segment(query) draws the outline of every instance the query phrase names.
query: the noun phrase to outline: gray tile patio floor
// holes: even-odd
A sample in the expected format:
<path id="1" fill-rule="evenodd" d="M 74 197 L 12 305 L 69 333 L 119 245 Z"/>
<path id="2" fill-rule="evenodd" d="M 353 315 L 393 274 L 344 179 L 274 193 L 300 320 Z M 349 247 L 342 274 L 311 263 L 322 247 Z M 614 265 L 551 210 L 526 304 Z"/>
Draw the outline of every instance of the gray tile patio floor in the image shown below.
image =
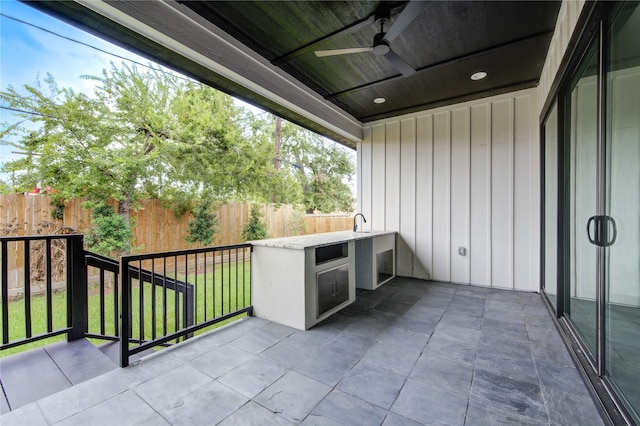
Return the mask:
<path id="1" fill-rule="evenodd" d="M 397 279 L 373 292 L 359 291 L 355 303 L 311 330 L 301 331 L 257 318 L 247 318 L 210 333 L 152 355 L 127 368 L 115 370 L 19 408 L 0 417 L 1 425 L 91 425 L 178 425 L 285 425 L 298 423 L 316 425 L 486 425 L 490 424 L 549 425 L 603 425 L 599 414 L 553 324 L 539 294 L 437 283 L 408 279 Z"/>

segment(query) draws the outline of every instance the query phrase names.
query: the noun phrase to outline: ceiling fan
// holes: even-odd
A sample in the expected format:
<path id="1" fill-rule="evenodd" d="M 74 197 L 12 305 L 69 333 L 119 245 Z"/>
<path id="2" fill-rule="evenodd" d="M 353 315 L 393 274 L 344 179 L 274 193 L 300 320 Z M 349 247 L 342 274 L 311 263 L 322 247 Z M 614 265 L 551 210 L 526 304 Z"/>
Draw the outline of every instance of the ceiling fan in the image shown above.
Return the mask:
<path id="1" fill-rule="evenodd" d="M 372 52 L 378 56 L 382 56 L 392 65 L 405 76 L 410 76 L 417 71 L 391 49 L 391 43 L 422 11 L 427 2 L 419 0 L 411 0 L 402 11 L 388 31 L 385 34 L 384 27 L 390 21 L 390 10 L 386 8 L 378 10 L 375 15 L 375 23 L 380 26 L 380 32 L 374 36 L 372 47 L 361 47 L 326 50 L 320 50 L 314 52 L 317 57 L 323 57 L 368 52 Z"/>

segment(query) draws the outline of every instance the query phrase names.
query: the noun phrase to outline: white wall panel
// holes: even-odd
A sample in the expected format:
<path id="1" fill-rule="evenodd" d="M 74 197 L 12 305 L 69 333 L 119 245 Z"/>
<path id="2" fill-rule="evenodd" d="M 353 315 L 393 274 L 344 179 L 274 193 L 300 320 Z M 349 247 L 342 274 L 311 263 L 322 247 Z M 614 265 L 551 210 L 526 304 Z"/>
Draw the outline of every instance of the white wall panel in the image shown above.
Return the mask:
<path id="1" fill-rule="evenodd" d="M 397 274 L 419 278 L 533 291 L 539 291 L 539 213 L 537 208 L 539 197 L 539 152 L 536 89 L 529 89 L 513 93 L 376 122 L 365 128 L 365 138 L 360 147 L 359 164 L 370 171 L 361 170 L 361 207 L 365 212 L 370 199 L 372 229 L 399 230 Z M 467 248 L 466 256 L 458 255 L 458 246 Z"/>
<path id="2" fill-rule="evenodd" d="M 358 203 L 360 209 L 363 209 L 362 198 L 362 190 L 363 174 L 362 159 L 363 143 L 362 141 L 357 144 L 356 149 L 356 200 Z M 363 131 L 363 140 L 365 140 L 366 136 Z"/>
<path id="3" fill-rule="evenodd" d="M 513 256 L 514 260 L 513 283 L 515 289 L 523 290 L 527 289 L 530 277 L 539 275 L 538 261 L 533 262 L 529 259 L 539 259 L 539 246 L 534 241 L 538 239 L 539 231 L 539 199 L 532 186 L 533 166 L 539 167 L 537 156 L 539 151 L 539 144 L 535 142 L 530 129 L 535 128 L 532 124 L 536 121 L 535 115 L 534 98 L 527 96 L 515 97 L 514 120 L 514 188 L 530 188 L 530 190 L 520 191 L 514 191 L 513 236 L 514 251 Z"/>
<path id="4" fill-rule="evenodd" d="M 383 229 L 391 231 L 399 231 L 400 213 L 400 174 L 396 172 L 400 170 L 400 121 L 394 121 L 386 124 L 385 155 L 385 171 L 396 171 L 395 173 L 385 173 L 385 221 Z"/>
<path id="5" fill-rule="evenodd" d="M 476 285 L 491 286 L 491 237 L 491 156 L 490 133 L 490 104 L 485 103 L 471 107 L 471 201 L 470 210 L 471 222 L 469 251 L 470 265 L 470 283 Z"/>
<path id="6" fill-rule="evenodd" d="M 450 281 L 451 264 L 450 259 L 450 229 L 451 220 L 450 211 L 451 189 L 451 112 L 447 110 L 434 114 L 433 147 L 433 269 L 432 276 L 434 280 L 443 281 Z"/>
<path id="7" fill-rule="evenodd" d="M 433 116 L 429 114 L 417 117 L 416 122 L 416 207 L 416 226 L 415 243 L 416 247 L 414 259 L 414 277 L 428 279 L 432 277 L 433 265 Z"/>
<path id="8" fill-rule="evenodd" d="M 459 283 L 469 283 L 469 258 L 467 250 L 469 245 L 470 199 L 470 112 L 468 107 L 452 110 L 451 123 L 451 209 L 450 215 L 451 219 L 450 232 L 451 281 Z M 464 248 L 465 254 L 459 254 L 459 248 Z"/>
<path id="9" fill-rule="evenodd" d="M 397 241 L 397 274 L 403 276 L 412 276 L 414 267 L 414 254 L 416 250 L 415 242 L 416 238 L 416 163 L 417 159 L 416 154 L 416 120 L 412 118 L 401 121 L 400 136 L 400 218 L 399 237 Z"/>
<path id="10" fill-rule="evenodd" d="M 383 230 L 385 226 L 386 201 L 385 198 L 386 182 L 385 169 L 386 164 L 385 155 L 385 136 L 386 138 L 385 125 L 380 124 L 373 127 L 372 134 L 371 189 L 370 187 L 372 208 L 370 217 L 365 216 L 368 221 L 368 229 Z"/>
<path id="11" fill-rule="evenodd" d="M 372 179 L 372 162 L 372 133 L 371 128 L 365 128 L 363 134 L 364 137 L 362 142 L 358 147 L 358 189 L 357 200 L 359 211 L 367 218 L 371 219 L 372 205 L 371 195 Z"/>
<path id="12" fill-rule="evenodd" d="M 492 285 L 496 287 L 507 288 L 513 287 L 513 153 L 513 99 L 506 99 L 492 103 L 492 186 L 491 190 L 492 198 L 491 202 L 492 220 L 491 231 Z"/>

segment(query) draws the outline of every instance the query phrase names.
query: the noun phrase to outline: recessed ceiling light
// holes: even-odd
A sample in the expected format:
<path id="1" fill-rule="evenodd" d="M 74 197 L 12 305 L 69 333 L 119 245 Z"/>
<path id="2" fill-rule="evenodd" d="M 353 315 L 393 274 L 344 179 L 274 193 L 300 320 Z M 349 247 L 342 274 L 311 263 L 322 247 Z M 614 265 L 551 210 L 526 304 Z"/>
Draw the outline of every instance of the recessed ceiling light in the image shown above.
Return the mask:
<path id="1" fill-rule="evenodd" d="M 382 103 L 386 102 L 386 99 L 381 97 L 374 99 L 374 103 L 378 104 L 382 104 Z"/>
<path id="2" fill-rule="evenodd" d="M 482 71 L 472 74 L 470 78 L 475 81 L 483 79 L 487 77 L 487 73 L 483 71 Z"/>

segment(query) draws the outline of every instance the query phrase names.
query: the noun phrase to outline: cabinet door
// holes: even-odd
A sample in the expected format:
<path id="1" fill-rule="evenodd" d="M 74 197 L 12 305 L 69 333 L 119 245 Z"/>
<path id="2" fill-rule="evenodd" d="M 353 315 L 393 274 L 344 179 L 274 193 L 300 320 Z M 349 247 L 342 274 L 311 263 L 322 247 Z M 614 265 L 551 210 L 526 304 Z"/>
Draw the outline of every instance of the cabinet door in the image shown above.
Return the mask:
<path id="1" fill-rule="evenodd" d="M 337 301 L 336 305 L 348 300 L 349 296 L 349 275 L 348 264 L 346 264 L 334 270 L 335 274 L 336 286 L 336 292 L 335 297 Z"/>
<path id="2" fill-rule="evenodd" d="M 317 318 L 335 307 L 348 300 L 349 296 L 349 285 L 348 263 L 339 267 L 318 273 L 317 276 Z"/>

